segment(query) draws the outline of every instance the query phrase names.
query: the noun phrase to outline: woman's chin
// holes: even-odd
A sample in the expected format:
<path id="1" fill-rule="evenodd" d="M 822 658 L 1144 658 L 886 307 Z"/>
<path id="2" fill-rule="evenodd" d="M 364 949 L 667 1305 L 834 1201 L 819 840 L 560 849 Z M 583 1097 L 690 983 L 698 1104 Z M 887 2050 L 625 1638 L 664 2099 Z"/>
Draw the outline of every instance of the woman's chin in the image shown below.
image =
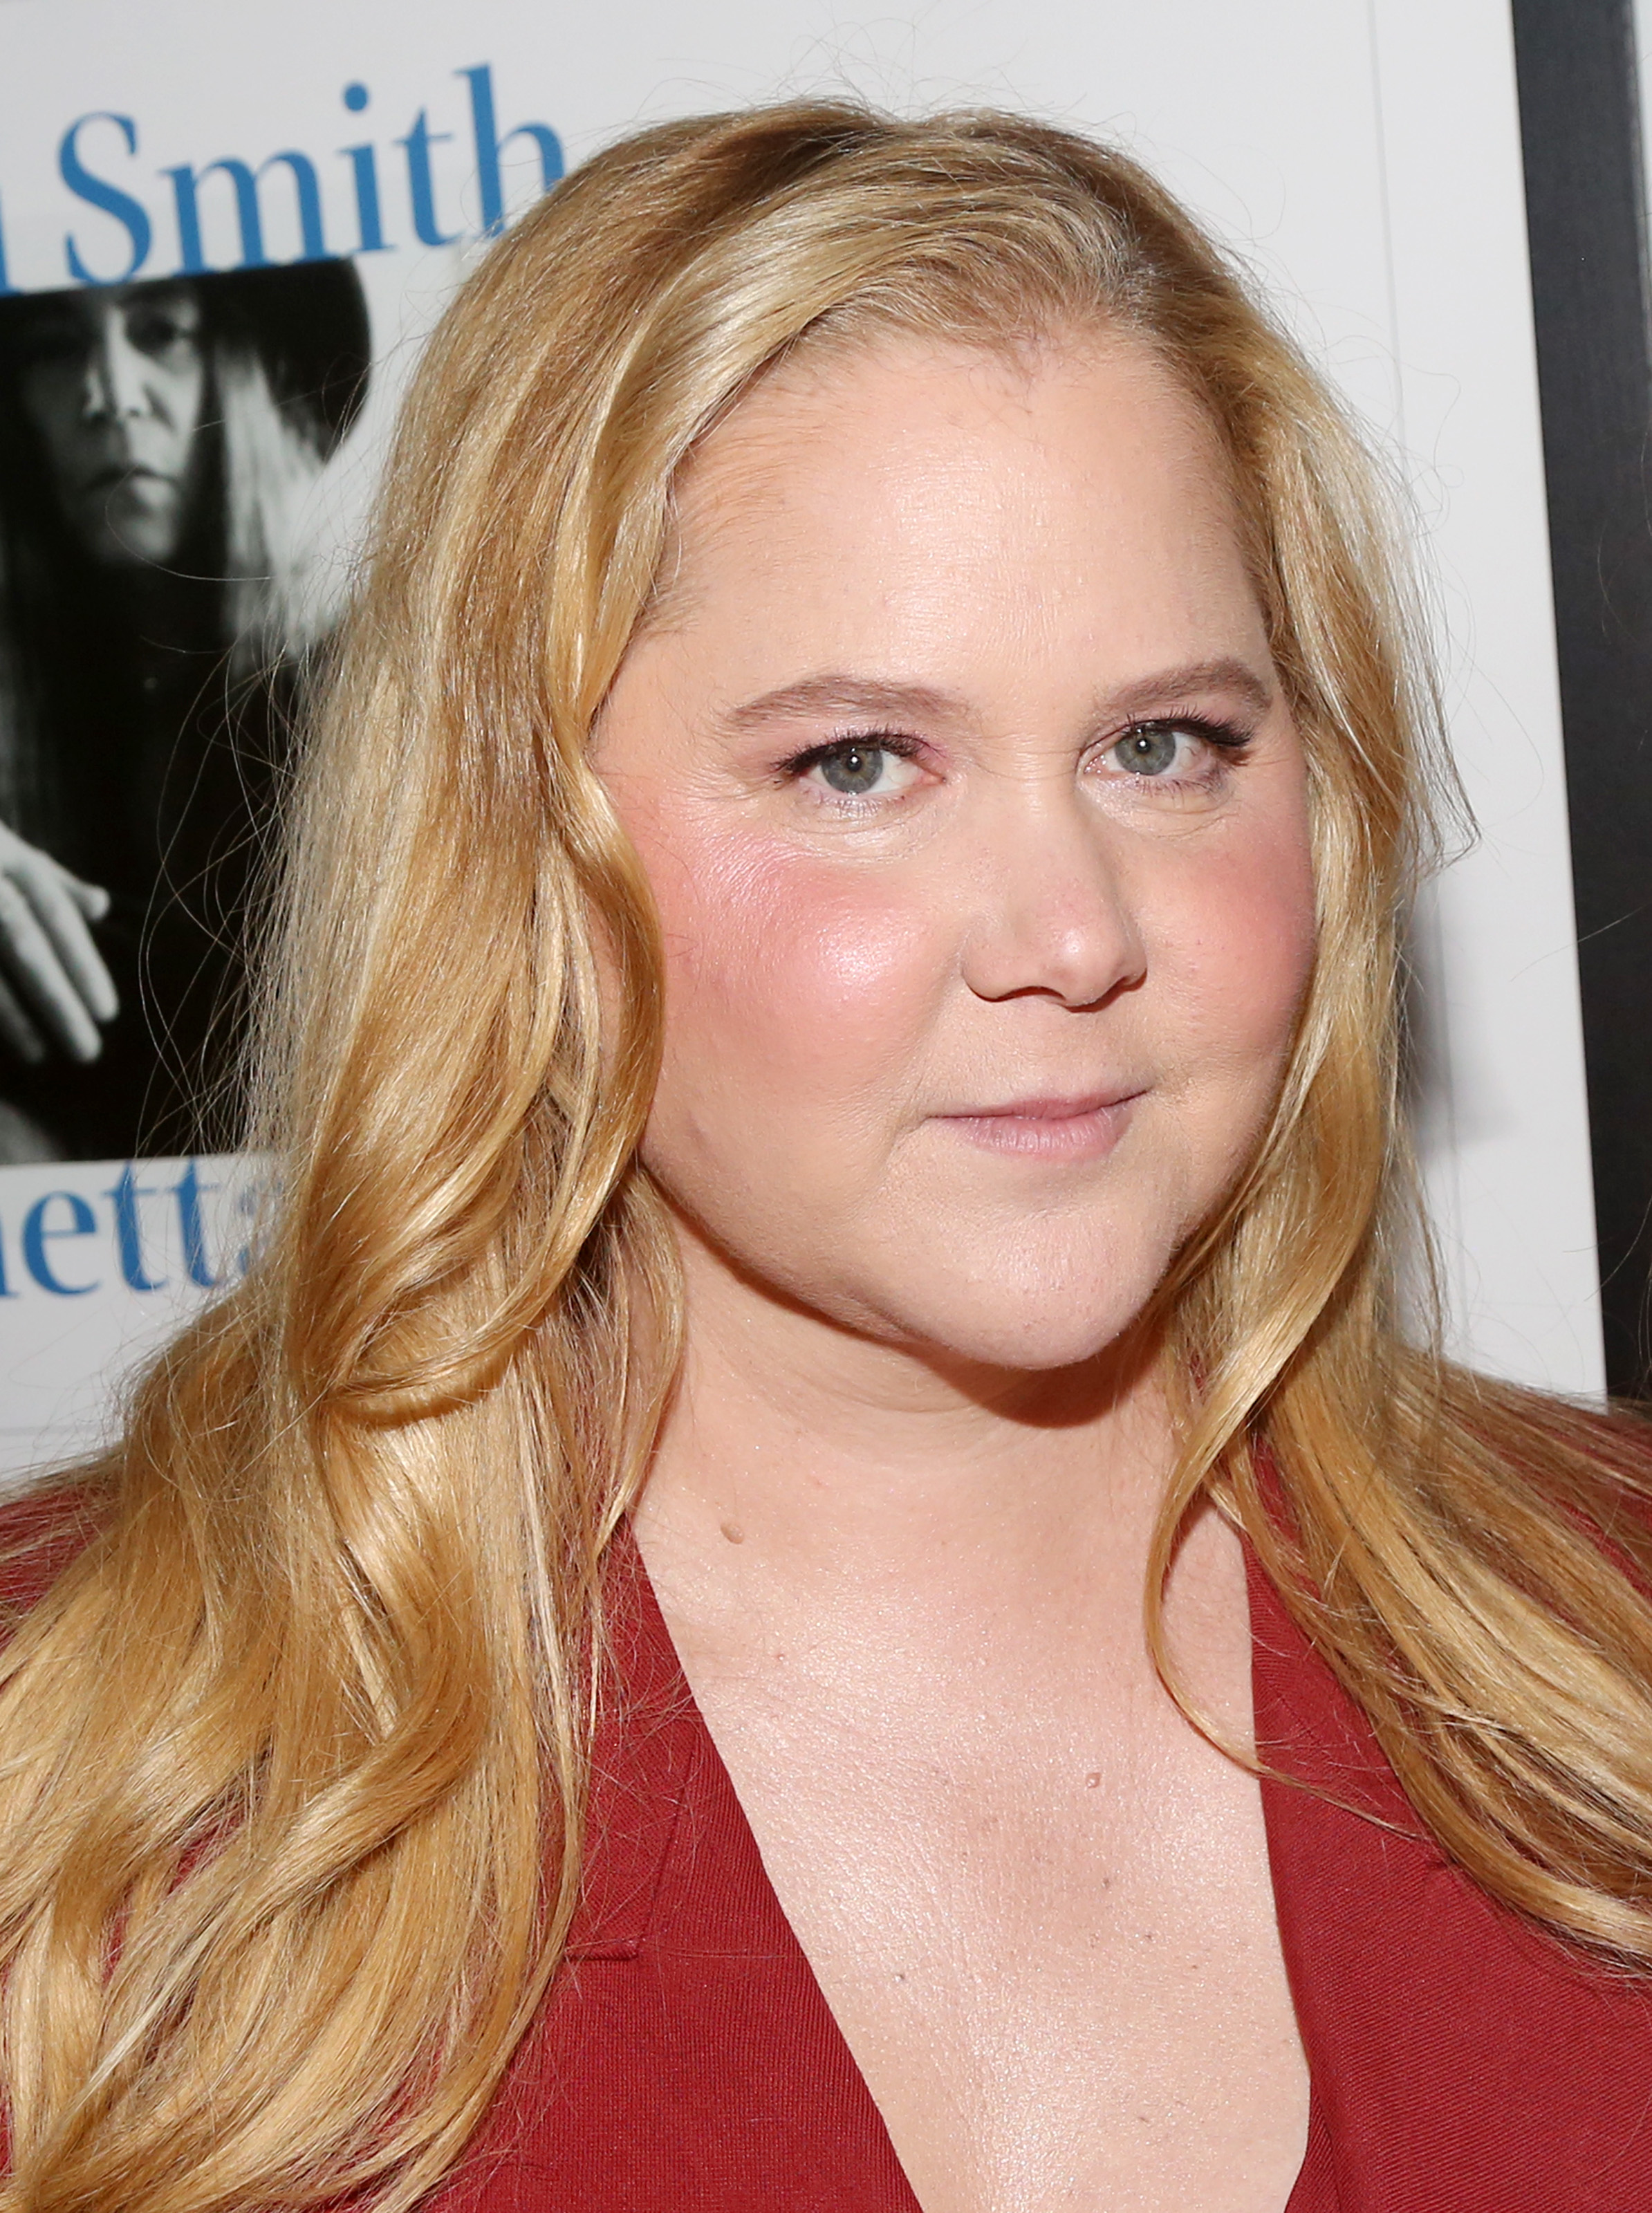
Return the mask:
<path id="1" fill-rule="evenodd" d="M 1150 1280 L 1142 1286 L 1139 1296 L 1119 1297 L 1073 1295 L 1060 1300 L 1002 1295 L 989 1302 L 929 1302 L 899 1316 L 893 1330 L 881 1330 L 932 1367 L 961 1375 L 971 1371 L 1003 1375 L 1054 1375 L 1121 1355 L 1137 1340 L 1155 1286 Z"/>
<path id="2" fill-rule="evenodd" d="M 983 1332 L 966 1342 L 936 1347 L 955 1363 L 1008 1375 L 1053 1375 L 1106 1361 L 1131 1339 L 1139 1314 L 1131 1314 L 1117 1324 L 1082 1330 L 1039 1326 L 1031 1323 L 1019 1332 Z"/>

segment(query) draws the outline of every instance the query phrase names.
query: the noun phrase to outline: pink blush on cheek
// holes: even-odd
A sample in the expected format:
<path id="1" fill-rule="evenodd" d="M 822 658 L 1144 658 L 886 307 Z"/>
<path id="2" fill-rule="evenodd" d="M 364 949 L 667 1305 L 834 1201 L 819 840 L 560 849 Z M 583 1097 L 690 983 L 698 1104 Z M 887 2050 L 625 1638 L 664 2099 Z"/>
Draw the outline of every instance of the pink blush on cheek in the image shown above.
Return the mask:
<path id="1" fill-rule="evenodd" d="M 1316 899 L 1307 822 L 1304 813 L 1277 833 L 1248 840 L 1224 857 L 1207 856 L 1192 878 L 1180 886 L 1173 909 L 1150 928 L 1161 946 L 1175 948 L 1169 960 L 1186 1013 L 1199 1031 L 1226 1039 L 1240 1052 L 1289 1027 L 1312 972 L 1317 937 Z"/>
<path id="2" fill-rule="evenodd" d="M 781 1070 L 792 1068 L 808 1084 L 794 1102 L 801 1116 L 825 1093 L 841 1096 L 889 1074 L 898 1079 L 910 1057 L 921 1049 L 925 1025 L 948 966 L 935 945 L 936 909 L 911 887 L 902 897 L 887 879 L 749 847 L 733 855 L 721 840 L 715 852 L 678 856 L 668 884 L 655 880 L 667 954 L 667 1051 L 676 1076 L 722 1076 L 781 1106 Z"/>

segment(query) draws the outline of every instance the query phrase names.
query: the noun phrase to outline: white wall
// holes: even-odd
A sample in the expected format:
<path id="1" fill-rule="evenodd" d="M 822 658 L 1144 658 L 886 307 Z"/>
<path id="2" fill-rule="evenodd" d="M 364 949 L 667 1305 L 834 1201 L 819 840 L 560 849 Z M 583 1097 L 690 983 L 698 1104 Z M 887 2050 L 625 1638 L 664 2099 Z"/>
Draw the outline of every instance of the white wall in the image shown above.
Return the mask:
<path id="1" fill-rule="evenodd" d="M 1120 139 L 1143 155 L 1277 289 L 1297 329 L 1399 455 L 1428 528 L 1457 748 L 1484 838 L 1443 880 L 1419 931 L 1438 1086 L 1422 1133 L 1461 1349 L 1491 1369 L 1571 1391 L 1598 1390 L 1601 1375 L 1581 1039 L 1510 31 L 1505 0 L 943 0 L 860 14 L 817 0 L 634 0 L 620 12 L 526 0 L 289 0 L 268 11 L 213 0 L 15 0 L 0 21 L 0 193 L 15 283 L 61 283 L 62 193 L 52 166 L 64 123 L 92 108 L 141 114 L 152 163 L 296 144 L 330 149 L 375 128 L 386 141 L 424 106 L 438 127 L 459 129 L 458 69 L 491 61 L 504 125 L 530 115 L 559 129 L 573 161 L 638 121 L 789 92 L 846 87 L 903 108 L 983 101 L 1030 107 Z M 451 272 L 447 255 L 403 265 L 400 282 L 435 299 Z M 358 119 L 339 107 L 340 87 L 360 78 L 373 102 Z"/>

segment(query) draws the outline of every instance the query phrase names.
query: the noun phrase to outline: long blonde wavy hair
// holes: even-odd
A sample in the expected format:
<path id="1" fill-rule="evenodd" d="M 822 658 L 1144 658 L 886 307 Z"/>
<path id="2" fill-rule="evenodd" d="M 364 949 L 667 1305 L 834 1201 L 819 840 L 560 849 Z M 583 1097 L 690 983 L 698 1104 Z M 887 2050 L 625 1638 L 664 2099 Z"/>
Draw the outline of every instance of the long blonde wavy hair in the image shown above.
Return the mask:
<path id="1" fill-rule="evenodd" d="M 662 1015 L 650 900 L 588 759 L 588 733 L 657 580 L 675 472 L 698 441 L 789 348 L 893 329 L 991 345 L 1105 326 L 1149 344 L 1207 410 L 1229 454 L 1261 601 L 1309 758 L 1320 922 L 1317 968 L 1277 1113 L 1246 1178 L 1162 1293 L 1183 1433 L 1148 1606 L 1188 1503 L 1209 1493 L 1247 1533 L 1294 1614 L 1372 1721 L 1422 1822 L 1486 1890 L 1575 1943 L 1652 1967 L 1652 1637 L 1636 1443 L 1597 1416 L 1474 1378 L 1408 1341 L 1396 1314 L 1410 1190 L 1400 1116 L 1400 947 L 1436 732 L 1389 548 L 1387 503 L 1344 414 L 1226 259 L 1131 160 L 1066 131 L 991 113 L 907 123 L 826 102 L 674 124 L 625 140 L 574 174 L 491 253 L 430 346 L 393 456 L 373 552 L 296 804 L 259 1084 L 282 1195 L 257 1266 L 155 1367 L 119 1447 L 78 1482 L 93 1536 L 13 1638 L 0 1692 L 0 1932 L 13 2213 L 224 2213 L 365 2194 L 405 2208 L 454 2165 L 554 1972 L 576 1901 L 604 1551 L 641 1483 L 676 1352 L 672 1239 L 637 1157 Z"/>

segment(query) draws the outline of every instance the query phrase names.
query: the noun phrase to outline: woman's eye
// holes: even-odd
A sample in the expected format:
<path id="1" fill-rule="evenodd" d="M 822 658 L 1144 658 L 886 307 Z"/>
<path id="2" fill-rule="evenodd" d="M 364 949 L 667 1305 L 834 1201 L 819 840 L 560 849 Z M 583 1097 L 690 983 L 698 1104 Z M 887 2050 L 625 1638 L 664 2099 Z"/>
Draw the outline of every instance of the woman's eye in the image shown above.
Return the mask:
<path id="1" fill-rule="evenodd" d="M 42 326 L 29 332 L 24 343 L 23 356 L 26 367 L 40 363 L 56 364 L 88 355 L 90 349 L 86 332 L 77 324 L 43 322 Z"/>
<path id="2" fill-rule="evenodd" d="M 1112 759 L 1121 768 L 1133 775 L 1149 777 L 1161 777 L 1173 770 L 1181 759 L 1184 744 L 1192 742 L 1188 733 L 1176 724 L 1148 724 L 1132 729 L 1110 748 Z"/>
<path id="3" fill-rule="evenodd" d="M 887 796 L 905 787 L 916 772 L 911 761 L 890 747 L 869 741 L 846 741 L 819 754 L 809 767 L 809 776 L 838 794 L 851 796 Z"/>
<path id="4" fill-rule="evenodd" d="M 130 344 L 138 351 L 152 357 L 180 352 L 191 347 L 193 334 L 180 320 L 158 312 L 129 320 L 126 333 Z"/>

